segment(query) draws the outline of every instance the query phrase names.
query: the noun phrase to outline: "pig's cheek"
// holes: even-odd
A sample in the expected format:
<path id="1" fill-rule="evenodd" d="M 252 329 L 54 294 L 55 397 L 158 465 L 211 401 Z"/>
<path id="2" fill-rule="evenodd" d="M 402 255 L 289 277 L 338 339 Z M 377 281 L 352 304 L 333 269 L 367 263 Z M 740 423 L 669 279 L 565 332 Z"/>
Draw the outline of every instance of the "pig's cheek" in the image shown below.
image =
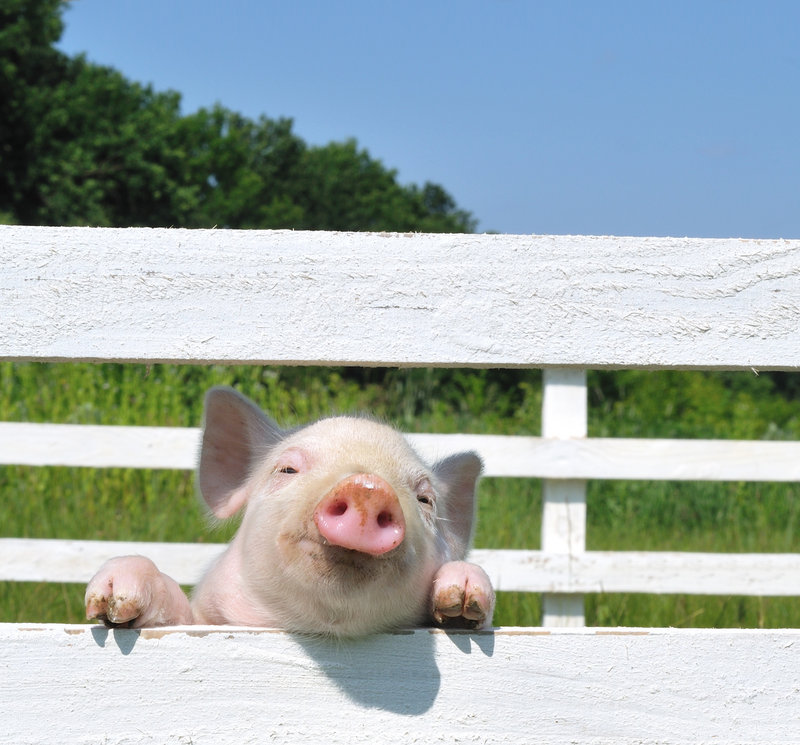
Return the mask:
<path id="1" fill-rule="evenodd" d="M 423 529 L 428 541 L 435 541 L 442 535 L 441 527 L 441 523 L 435 507 L 432 508 L 420 505 L 416 505 L 415 515 L 419 523 Z"/>
<path id="2" fill-rule="evenodd" d="M 289 566 L 296 562 L 300 557 L 300 546 L 302 542 L 302 535 L 296 532 L 290 531 L 282 531 L 277 535 L 276 544 L 278 550 L 280 562 L 285 566 Z"/>
<path id="3" fill-rule="evenodd" d="M 408 571 L 412 571 L 419 576 L 426 575 L 435 571 L 447 555 L 447 546 L 443 537 L 430 522 L 419 519 L 412 521 L 408 521 L 406 536 L 402 546 L 402 551 L 397 556 L 405 562 Z"/>
<path id="4" fill-rule="evenodd" d="M 446 558 L 449 552 L 445 535 L 441 522 L 435 513 L 426 511 L 421 514 L 420 525 L 422 536 L 421 540 L 429 547 L 433 547 L 433 552 L 439 557 Z"/>
<path id="5" fill-rule="evenodd" d="M 288 563 L 293 557 L 292 547 L 298 540 L 296 533 L 297 523 L 284 500 L 275 499 L 281 495 L 272 494 L 265 490 L 258 495 L 258 500 L 250 503 L 237 536 L 237 540 L 244 564 L 280 576 Z"/>
<path id="6" fill-rule="evenodd" d="M 322 559 L 321 554 L 321 545 L 311 538 L 307 530 L 295 530 L 287 529 L 279 532 L 276 539 L 276 546 L 278 554 L 277 558 L 283 572 L 302 582 L 311 581 L 319 570 L 319 563 Z"/>

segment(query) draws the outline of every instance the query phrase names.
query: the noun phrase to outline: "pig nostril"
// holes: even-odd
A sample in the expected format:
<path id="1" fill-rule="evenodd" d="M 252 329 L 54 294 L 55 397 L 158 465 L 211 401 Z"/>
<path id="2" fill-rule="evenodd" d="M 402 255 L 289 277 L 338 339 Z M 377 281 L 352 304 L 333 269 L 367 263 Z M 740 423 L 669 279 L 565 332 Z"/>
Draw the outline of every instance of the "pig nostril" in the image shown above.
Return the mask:
<path id="1" fill-rule="evenodd" d="M 348 508 L 347 503 L 343 501 L 332 503 L 328 511 L 328 513 L 332 516 L 338 517 L 344 515 Z"/>
<path id="2" fill-rule="evenodd" d="M 395 522 L 392 514 L 388 511 L 384 511 L 379 514 L 377 518 L 377 522 L 380 528 L 385 528 L 391 526 Z"/>

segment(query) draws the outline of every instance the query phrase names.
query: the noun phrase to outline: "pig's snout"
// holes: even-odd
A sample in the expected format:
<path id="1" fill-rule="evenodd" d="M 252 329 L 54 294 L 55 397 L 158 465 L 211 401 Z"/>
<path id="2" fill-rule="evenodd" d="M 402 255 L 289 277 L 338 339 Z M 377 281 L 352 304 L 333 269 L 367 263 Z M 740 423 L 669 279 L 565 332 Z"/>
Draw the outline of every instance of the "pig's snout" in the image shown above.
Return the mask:
<path id="1" fill-rule="evenodd" d="M 314 513 L 314 520 L 320 533 L 330 544 L 377 556 L 392 550 L 402 542 L 405 534 L 405 522 L 399 501 L 392 487 L 384 479 L 372 474 L 356 474 L 341 481 L 319 502 Z"/>

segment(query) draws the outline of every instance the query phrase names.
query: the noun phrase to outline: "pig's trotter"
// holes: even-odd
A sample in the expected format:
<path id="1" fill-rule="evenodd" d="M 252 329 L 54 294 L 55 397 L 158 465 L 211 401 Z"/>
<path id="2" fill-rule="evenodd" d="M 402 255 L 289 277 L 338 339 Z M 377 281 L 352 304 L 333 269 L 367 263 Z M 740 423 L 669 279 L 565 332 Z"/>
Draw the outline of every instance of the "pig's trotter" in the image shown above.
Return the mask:
<path id="1" fill-rule="evenodd" d="M 458 626 L 468 628 L 485 628 L 491 625 L 494 606 L 494 592 L 489 579 L 484 570 L 476 565 L 461 561 L 445 563 L 439 570 L 434 578 L 432 598 L 432 613 L 435 623 L 444 626 Z"/>
<path id="2" fill-rule="evenodd" d="M 100 620 L 109 627 L 140 627 L 192 623 L 192 615 L 187 598 L 174 580 L 160 572 L 152 561 L 140 556 L 116 557 L 106 562 L 90 581 L 85 593 L 86 618 Z"/>

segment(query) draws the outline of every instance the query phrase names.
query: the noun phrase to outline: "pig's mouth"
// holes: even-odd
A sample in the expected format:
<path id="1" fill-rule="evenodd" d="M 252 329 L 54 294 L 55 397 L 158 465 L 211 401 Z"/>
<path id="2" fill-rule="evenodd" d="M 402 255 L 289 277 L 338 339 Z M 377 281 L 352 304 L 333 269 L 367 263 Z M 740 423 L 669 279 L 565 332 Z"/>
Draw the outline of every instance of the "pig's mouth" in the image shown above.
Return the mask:
<path id="1" fill-rule="evenodd" d="M 312 563 L 319 575 L 331 578 L 337 577 L 344 581 L 350 583 L 357 579 L 362 581 L 374 579 L 393 565 L 392 557 L 396 556 L 400 550 L 400 546 L 378 556 L 331 544 L 325 538 L 321 537 L 316 540 L 310 537 L 305 537 L 299 541 L 299 546 Z"/>

